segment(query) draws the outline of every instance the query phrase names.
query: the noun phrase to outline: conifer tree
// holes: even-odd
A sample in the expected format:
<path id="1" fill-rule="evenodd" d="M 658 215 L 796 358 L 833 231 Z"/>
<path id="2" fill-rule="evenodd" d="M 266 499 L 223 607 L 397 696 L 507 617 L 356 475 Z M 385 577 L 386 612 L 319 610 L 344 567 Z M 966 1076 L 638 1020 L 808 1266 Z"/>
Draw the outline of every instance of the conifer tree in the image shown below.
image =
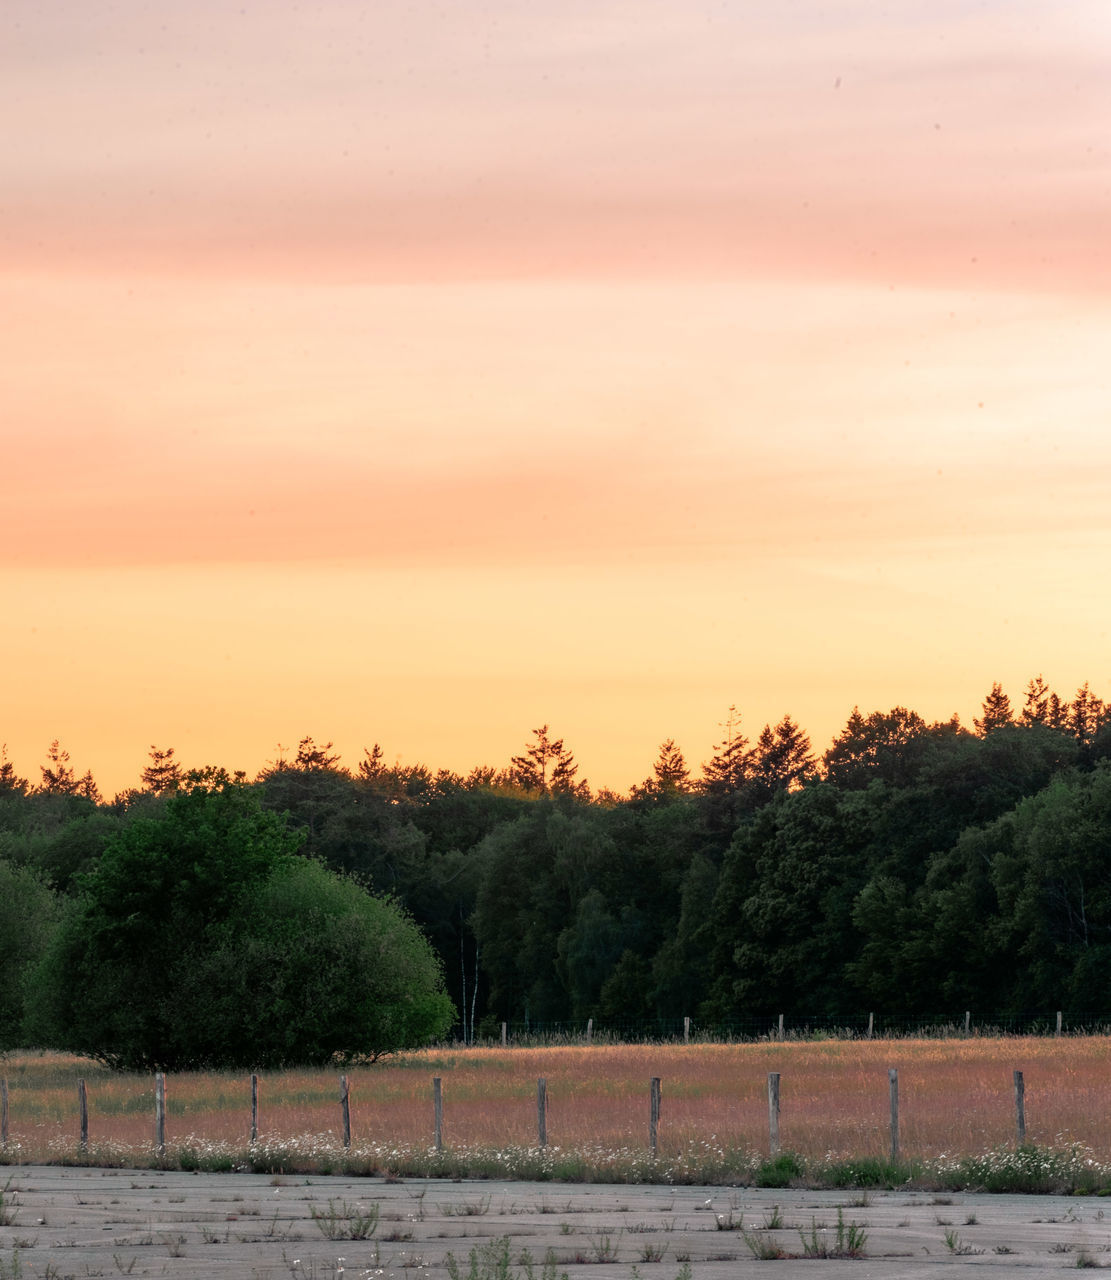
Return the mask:
<path id="1" fill-rule="evenodd" d="M 47 754 L 47 764 L 40 767 L 42 782 L 38 790 L 44 794 L 62 795 L 78 795 L 82 785 L 71 765 L 69 752 L 60 747 L 59 740 L 55 739 L 51 744 Z"/>
<path id="2" fill-rule="evenodd" d="M 371 748 L 364 748 L 364 759 L 359 762 L 357 773 L 360 779 L 367 782 L 378 782 L 385 772 L 384 753 L 379 743 L 375 742 Z"/>
<path id="3" fill-rule="evenodd" d="M 705 795 L 718 796 L 736 793 L 742 789 L 751 775 L 752 754 L 748 749 L 748 740 L 740 731 L 740 714 L 732 703 L 728 710 L 727 719 L 721 727 L 725 730 L 722 742 L 715 745 L 716 754 L 707 762 L 703 763 L 700 789 Z"/>
<path id="4" fill-rule="evenodd" d="M 28 787 L 28 780 L 17 776 L 13 764 L 8 757 L 7 747 L 6 743 L 0 745 L 0 794 L 7 794 L 26 795 Z"/>
<path id="5" fill-rule="evenodd" d="M 974 718 L 974 725 L 978 734 L 983 737 L 1001 728 L 1013 725 L 1014 721 L 1012 716 L 1009 698 L 1003 691 L 1000 683 L 994 682 L 982 705 L 982 713 L 980 718 Z"/>
<path id="6" fill-rule="evenodd" d="M 174 748 L 160 749 L 152 744 L 150 751 L 150 762 L 143 770 L 141 775 L 142 789 L 156 795 L 160 795 L 176 790 L 182 779 L 182 770 L 176 759 Z"/>
<path id="7" fill-rule="evenodd" d="M 664 797 L 674 797 L 688 794 L 690 790 L 690 773 L 681 750 L 672 739 L 668 738 L 660 746 L 657 758 L 653 766 L 653 776 L 645 781 L 640 789 L 642 793 Z"/>
<path id="8" fill-rule="evenodd" d="M 1041 674 L 1030 681 L 1025 692 L 1025 700 L 1019 723 L 1026 727 L 1036 724 L 1046 725 L 1049 713 L 1049 704 L 1052 694 Z"/>
<path id="9" fill-rule="evenodd" d="M 549 726 L 545 724 L 532 731 L 535 741 L 526 748 L 524 753 L 511 758 L 511 769 L 517 785 L 524 790 L 546 795 L 551 793 L 582 794 L 589 789 L 584 782 L 575 782 L 578 767 L 571 752 L 565 748 L 563 740 L 552 738 L 549 733 Z"/>
<path id="10" fill-rule="evenodd" d="M 765 799 L 780 790 L 793 789 L 814 774 L 816 765 L 809 736 L 786 714 L 775 727 L 766 724 L 758 738 L 753 753 L 753 775 Z"/>
<path id="11" fill-rule="evenodd" d="M 1084 745 L 1089 744 L 1108 718 L 1108 710 L 1103 701 L 1090 690 L 1089 683 L 1085 682 L 1077 692 L 1071 707 L 1068 726 L 1078 742 Z"/>
<path id="12" fill-rule="evenodd" d="M 331 740 L 318 747 L 311 736 L 306 736 L 301 739 L 293 765 L 294 769 L 304 772 L 309 772 L 334 769 L 341 759 L 338 754 L 329 754 L 333 746 Z"/>

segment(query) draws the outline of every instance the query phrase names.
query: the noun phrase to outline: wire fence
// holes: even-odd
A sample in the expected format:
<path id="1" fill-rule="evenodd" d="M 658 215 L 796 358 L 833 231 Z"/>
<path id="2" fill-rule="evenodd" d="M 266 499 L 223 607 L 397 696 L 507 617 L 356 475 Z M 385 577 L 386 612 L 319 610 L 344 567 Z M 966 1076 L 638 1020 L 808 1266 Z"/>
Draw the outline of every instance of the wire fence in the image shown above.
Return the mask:
<path id="1" fill-rule="evenodd" d="M 739 1043 L 777 1040 L 930 1039 L 1111 1034 L 1111 1013 L 1061 1011 L 980 1015 L 972 1012 L 929 1014 L 775 1014 L 708 1022 L 690 1017 L 642 1019 L 591 1018 L 585 1021 L 551 1021 L 532 1019 L 500 1022 L 484 1020 L 475 1033 L 459 1040 L 477 1045 L 534 1046 L 574 1043 Z"/>

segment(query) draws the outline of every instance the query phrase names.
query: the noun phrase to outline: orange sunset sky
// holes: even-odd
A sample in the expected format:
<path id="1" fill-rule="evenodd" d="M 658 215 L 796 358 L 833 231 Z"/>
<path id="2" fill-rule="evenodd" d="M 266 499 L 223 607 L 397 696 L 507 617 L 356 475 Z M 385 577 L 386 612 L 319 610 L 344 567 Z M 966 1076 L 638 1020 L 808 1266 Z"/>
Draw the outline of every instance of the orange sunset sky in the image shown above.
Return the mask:
<path id="1" fill-rule="evenodd" d="M 1111 11 L 1107 0 L 735 0 L 459 0 L 190 0 L 6 0 L 0 18 L 0 496 L 0 742 L 32 782 L 54 737 L 108 794 L 136 783 L 150 745 L 174 746 L 182 762 L 257 770 L 305 734 L 332 741 L 351 767 L 376 740 L 391 760 L 457 769 L 505 764 L 543 721 L 564 738 L 592 784 L 623 790 L 649 773 L 659 742 L 673 736 L 694 768 L 710 755 L 731 702 L 750 737 L 788 711 L 823 750 L 851 713 L 908 704 L 928 718 L 972 717 L 994 679 L 1017 701 L 1035 673 L 1068 698 L 1083 681 L 1111 697 L 1107 571 L 1111 553 Z"/>

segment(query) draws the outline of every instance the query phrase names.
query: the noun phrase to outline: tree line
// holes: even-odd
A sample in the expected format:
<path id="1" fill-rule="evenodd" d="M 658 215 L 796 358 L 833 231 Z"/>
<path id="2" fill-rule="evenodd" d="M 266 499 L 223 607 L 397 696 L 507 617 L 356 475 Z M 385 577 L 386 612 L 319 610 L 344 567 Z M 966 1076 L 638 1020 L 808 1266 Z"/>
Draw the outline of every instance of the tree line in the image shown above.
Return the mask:
<path id="1" fill-rule="evenodd" d="M 501 1023 L 696 1017 L 717 1024 L 779 1014 L 836 1018 L 869 1009 L 918 1014 L 970 1007 L 1008 1015 L 1055 1008 L 1104 1012 L 1111 970 L 1111 709 L 1085 685 L 1065 701 L 1036 677 L 1018 705 L 995 683 L 969 729 L 955 717 L 932 723 L 905 707 L 853 714 L 821 755 L 790 715 L 749 739 L 733 707 L 710 759 L 692 769 L 675 741 L 665 740 L 646 778 L 624 795 L 591 789 L 563 741 L 544 724 L 507 764 L 459 773 L 389 763 L 376 743 L 353 770 L 309 736 L 254 777 L 227 780 L 297 846 L 294 857 L 382 895 L 421 929 L 442 972 L 458 1035 L 491 1034 Z M 106 802 L 55 742 L 35 786 L 0 756 L 0 906 L 0 1033 L 0 1047 L 28 1029 L 13 977 L 46 949 L 71 901 L 87 899 L 105 851 L 138 844 L 190 786 L 172 748 L 153 748 L 139 786 Z M 252 889 L 256 930 L 270 909 Z"/>

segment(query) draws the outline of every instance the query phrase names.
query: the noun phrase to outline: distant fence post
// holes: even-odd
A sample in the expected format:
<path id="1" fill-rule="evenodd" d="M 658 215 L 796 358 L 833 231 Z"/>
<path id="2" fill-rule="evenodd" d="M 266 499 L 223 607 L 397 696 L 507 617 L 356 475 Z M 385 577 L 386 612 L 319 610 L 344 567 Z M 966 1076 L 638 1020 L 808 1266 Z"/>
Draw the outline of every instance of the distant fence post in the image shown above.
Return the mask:
<path id="1" fill-rule="evenodd" d="M 769 1148 L 770 1156 L 774 1158 L 779 1152 L 780 1139 L 779 1134 L 780 1102 L 780 1072 L 769 1072 L 767 1080 L 769 1117 Z"/>
<path id="2" fill-rule="evenodd" d="M 539 1078 L 537 1084 L 537 1109 L 538 1131 L 538 1146 L 543 1149 L 547 1143 L 546 1126 L 546 1078 Z"/>
<path id="3" fill-rule="evenodd" d="M 507 1043 L 507 1024 L 503 1021 L 501 1024 L 501 1043 L 502 1047 L 506 1047 Z"/>
<path id="4" fill-rule="evenodd" d="M 156 1144 L 160 1153 L 164 1152 L 165 1144 L 165 1073 L 156 1073 L 155 1082 L 155 1116 Z"/>
<path id="5" fill-rule="evenodd" d="M 257 1074 L 252 1074 L 251 1079 L 251 1124 L 250 1139 L 252 1143 L 256 1142 L 258 1137 L 258 1104 L 259 1100 L 258 1089 L 258 1078 Z"/>
<path id="6" fill-rule="evenodd" d="M 350 1094 L 348 1076 L 340 1075 L 340 1096 L 343 1143 L 345 1148 L 350 1147 L 351 1141 Z"/>
<path id="7" fill-rule="evenodd" d="M 784 1014 L 780 1013 L 778 1017 L 778 1040 L 784 1040 Z"/>
<path id="8" fill-rule="evenodd" d="M 899 1161 L 899 1106 L 898 1083 L 898 1068 L 889 1068 L 890 1119 L 890 1145 L 891 1159 L 893 1163 Z"/>
<path id="9" fill-rule="evenodd" d="M 874 1031 L 874 1013 L 870 1012 L 868 1016 L 867 1033 L 867 1039 L 873 1039 Z"/>
<path id="10" fill-rule="evenodd" d="M 970 1033 L 970 1011 L 966 1010 L 964 1016 L 964 1034 L 967 1035 Z"/>
<path id="11" fill-rule="evenodd" d="M 592 1043 L 593 1023 L 593 1018 L 589 1018 L 587 1022 L 586 1033 L 586 1039 L 587 1043 Z"/>
<path id="12" fill-rule="evenodd" d="M 86 1083 L 83 1078 L 78 1080 L 78 1100 L 79 1108 L 80 1146 L 83 1153 L 88 1150 L 88 1108 Z"/>
<path id="13" fill-rule="evenodd" d="M 9 1118 L 8 1085 L 7 1079 L 0 1079 L 0 1145 L 7 1147 L 9 1136 Z"/>
<path id="14" fill-rule="evenodd" d="M 1060 1037 L 1062 1033 L 1063 1017 L 1063 1011 L 1058 1010 L 1056 1014 L 1056 1035 Z"/>
<path id="15" fill-rule="evenodd" d="M 689 1044 L 690 1040 L 690 1024 L 691 1020 L 689 1016 L 684 1016 L 684 1025 L 683 1036 L 684 1044 Z"/>
<path id="16" fill-rule="evenodd" d="M 433 1077 L 434 1123 L 434 1144 L 437 1151 L 442 1150 L 442 1123 L 443 1119 L 442 1096 L 442 1079 L 438 1077 Z"/>
<path id="17" fill-rule="evenodd" d="M 653 1155 L 656 1155 L 658 1147 L 658 1131 L 660 1114 L 661 1092 L 661 1078 L 652 1076 L 650 1083 L 650 1118 L 649 1131 L 650 1147 Z"/>
<path id="18" fill-rule="evenodd" d="M 1013 1077 L 1016 1123 L 1016 1145 L 1020 1147 L 1024 1145 L 1026 1132 L 1024 1101 L 1024 1079 L 1022 1070 L 1014 1070 Z"/>

